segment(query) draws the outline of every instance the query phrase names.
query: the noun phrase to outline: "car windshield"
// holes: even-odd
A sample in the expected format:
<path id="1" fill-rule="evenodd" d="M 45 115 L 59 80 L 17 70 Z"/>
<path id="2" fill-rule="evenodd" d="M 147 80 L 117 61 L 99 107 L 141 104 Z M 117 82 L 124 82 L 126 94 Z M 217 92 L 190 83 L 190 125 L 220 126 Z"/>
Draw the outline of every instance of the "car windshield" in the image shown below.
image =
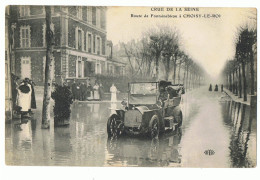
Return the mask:
<path id="1" fill-rule="evenodd" d="M 130 84 L 130 94 L 136 94 L 151 95 L 155 95 L 157 92 L 157 83 L 134 83 Z"/>

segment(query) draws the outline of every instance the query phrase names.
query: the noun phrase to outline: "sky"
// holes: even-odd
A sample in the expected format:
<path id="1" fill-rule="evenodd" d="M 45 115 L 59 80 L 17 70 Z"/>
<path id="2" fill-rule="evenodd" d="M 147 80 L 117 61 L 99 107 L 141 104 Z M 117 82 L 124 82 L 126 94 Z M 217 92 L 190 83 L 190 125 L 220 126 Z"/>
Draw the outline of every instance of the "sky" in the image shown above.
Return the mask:
<path id="1" fill-rule="evenodd" d="M 170 28 L 176 27 L 178 29 L 180 36 L 182 49 L 195 61 L 203 67 L 212 78 L 217 78 L 223 68 L 226 61 L 233 58 L 235 53 L 235 42 L 238 28 L 252 22 L 247 16 L 254 14 L 255 9 L 249 8 L 198 8 L 197 11 L 183 11 L 186 9 L 182 8 L 177 11 L 175 7 L 172 11 L 167 11 L 166 7 L 161 11 L 152 11 L 152 7 L 108 7 L 107 14 L 107 38 L 112 41 L 115 46 L 119 42 L 127 42 L 133 39 L 138 39 L 142 38 L 143 33 L 150 29 L 155 27 L 166 26 Z M 151 17 L 151 14 L 156 15 L 168 14 L 173 15 L 177 15 L 178 18 L 157 18 Z M 208 14 L 212 15 L 216 14 L 219 18 L 204 18 Z M 193 14 L 202 16 L 199 18 L 186 18 L 189 16 L 195 15 Z M 131 14 L 142 15 L 142 17 L 131 17 Z M 147 14 L 148 18 L 143 17 Z"/>

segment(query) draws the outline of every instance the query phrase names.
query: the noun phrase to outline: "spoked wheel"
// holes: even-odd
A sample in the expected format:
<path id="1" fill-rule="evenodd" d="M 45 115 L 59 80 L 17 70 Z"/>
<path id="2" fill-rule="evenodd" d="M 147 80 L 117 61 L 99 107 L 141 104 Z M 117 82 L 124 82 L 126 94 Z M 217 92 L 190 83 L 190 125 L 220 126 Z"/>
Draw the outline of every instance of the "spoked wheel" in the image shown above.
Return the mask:
<path id="1" fill-rule="evenodd" d="M 117 137 L 123 134 L 124 128 L 123 122 L 118 115 L 114 114 L 113 115 L 109 117 L 107 124 L 107 129 L 108 137 L 113 137 L 117 136 Z"/>
<path id="2" fill-rule="evenodd" d="M 151 119 L 149 125 L 149 135 L 151 139 L 152 137 L 152 139 L 156 137 L 158 137 L 159 133 L 159 120 L 157 115 L 154 115 Z"/>

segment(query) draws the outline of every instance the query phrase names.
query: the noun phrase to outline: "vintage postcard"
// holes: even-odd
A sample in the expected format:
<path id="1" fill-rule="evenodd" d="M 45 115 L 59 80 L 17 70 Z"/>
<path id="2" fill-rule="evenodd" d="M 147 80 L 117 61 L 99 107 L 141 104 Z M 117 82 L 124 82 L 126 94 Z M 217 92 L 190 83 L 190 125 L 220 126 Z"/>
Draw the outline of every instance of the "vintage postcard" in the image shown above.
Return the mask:
<path id="1" fill-rule="evenodd" d="M 257 15 L 256 8 L 157 7 L 122 7 L 86 6 L 10 5 L 5 8 L 5 162 L 7 166 L 42 166 L 133 167 L 180 167 L 203 168 L 254 168 L 257 164 L 257 115 Z"/>

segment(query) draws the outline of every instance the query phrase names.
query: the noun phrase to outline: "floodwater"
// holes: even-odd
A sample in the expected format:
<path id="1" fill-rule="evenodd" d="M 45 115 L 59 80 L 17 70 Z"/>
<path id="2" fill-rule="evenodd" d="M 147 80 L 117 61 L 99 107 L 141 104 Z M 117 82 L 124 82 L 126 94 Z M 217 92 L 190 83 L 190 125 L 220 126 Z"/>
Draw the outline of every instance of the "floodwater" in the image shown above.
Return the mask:
<path id="1" fill-rule="evenodd" d="M 85 166 L 144 166 L 148 167 L 152 166 L 175 167 L 256 167 L 256 110 L 246 105 L 233 102 L 222 93 L 218 92 L 209 92 L 206 87 L 191 91 L 185 94 L 182 100 L 181 105 L 183 113 L 183 125 L 181 129 L 177 131 L 165 134 L 156 139 L 151 140 L 147 138 L 133 137 L 125 137 L 108 139 L 106 131 L 106 125 L 108 116 L 115 111 L 112 109 L 121 107 L 120 103 L 98 102 L 99 103 L 79 102 L 75 102 L 72 106 L 72 113 L 69 127 L 64 127 L 54 128 L 52 122 L 50 130 L 41 129 L 41 116 L 40 111 L 36 111 L 32 118 L 27 120 L 13 120 L 11 124 L 6 124 L 6 165 L 26 165 Z M 39 110 L 41 109 L 39 101 Z"/>

